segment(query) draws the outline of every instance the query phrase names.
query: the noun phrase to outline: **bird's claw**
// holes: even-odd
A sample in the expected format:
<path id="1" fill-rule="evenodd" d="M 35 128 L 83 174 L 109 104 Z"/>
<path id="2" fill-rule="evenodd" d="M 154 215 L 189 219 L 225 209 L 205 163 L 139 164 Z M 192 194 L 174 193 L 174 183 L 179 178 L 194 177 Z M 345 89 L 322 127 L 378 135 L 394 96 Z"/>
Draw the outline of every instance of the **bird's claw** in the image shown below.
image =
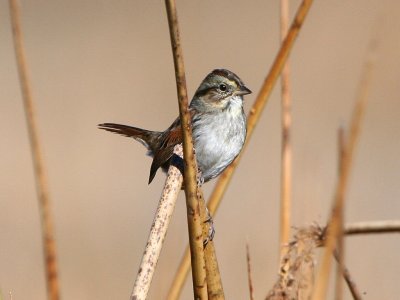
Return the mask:
<path id="1" fill-rule="evenodd" d="M 215 235 L 215 230 L 213 220 L 207 208 L 206 207 L 207 215 L 207 219 L 203 222 L 205 223 L 209 223 L 208 234 L 206 238 L 205 238 L 203 242 L 203 246 L 206 247 L 207 244 L 211 241 L 212 241 Z"/>
<path id="2" fill-rule="evenodd" d="M 198 187 L 201 187 L 204 183 L 204 176 L 203 178 L 202 173 L 200 169 L 198 169 L 197 176 L 197 183 Z"/>

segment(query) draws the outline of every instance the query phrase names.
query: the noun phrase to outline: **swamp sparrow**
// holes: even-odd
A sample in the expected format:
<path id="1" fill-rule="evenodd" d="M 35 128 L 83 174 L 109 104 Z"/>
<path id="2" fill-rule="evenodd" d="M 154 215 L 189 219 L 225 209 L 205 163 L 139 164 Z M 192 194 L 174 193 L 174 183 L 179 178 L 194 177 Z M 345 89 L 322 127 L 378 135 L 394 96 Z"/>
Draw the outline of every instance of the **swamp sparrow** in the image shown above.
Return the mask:
<path id="1" fill-rule="evenodd" d="M 197 90 L 189 106 L 192 122 L 192 132 L 195 151 L 198 165 L 201 175 L 201 181 L 205 182 L 219 175 L 236 157 L 240 152 L 246 139 L 246 117 L 243 110 L 243 95 L 252 93 L 244 84 L 239 77 L 229 70 L 221 69 L 216 69 L 206 76 Z M 174 146 L 182 142 L 181 126 L 179 116 L 169 128 L 162 132 L 152 131 L 124 125 L 110 123 L 98 124 L 99 128 L 133 138 L 143 144 L 149 150 L 148 154 L 154 158 L 150 170 L 149 183 L 152 181 L 158 169 L 167 170 L 171 162 Z"/>

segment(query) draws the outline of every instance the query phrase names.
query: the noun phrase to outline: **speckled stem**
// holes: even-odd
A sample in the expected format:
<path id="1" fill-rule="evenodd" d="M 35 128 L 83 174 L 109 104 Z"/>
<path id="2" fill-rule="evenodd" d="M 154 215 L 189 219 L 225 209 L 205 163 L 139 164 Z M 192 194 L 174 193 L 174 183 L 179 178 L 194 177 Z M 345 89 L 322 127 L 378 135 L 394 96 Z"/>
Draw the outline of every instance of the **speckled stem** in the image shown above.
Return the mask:
<path id="1" fill-rule="evenodd" d="M 150 232 L 149 236 L 135 282 L 131 296 L 132 300 L 146 299 L 155 270 L 171 217 L 175 207 L 177 197 L 181 188 L 183 180 L 181 172 L 175 167 L 172 164 L 169 168 L 166 181 L 164 187 Z M 174 152 L 175 154 L 183 157 L 182 145 L 175 145 Z"/>

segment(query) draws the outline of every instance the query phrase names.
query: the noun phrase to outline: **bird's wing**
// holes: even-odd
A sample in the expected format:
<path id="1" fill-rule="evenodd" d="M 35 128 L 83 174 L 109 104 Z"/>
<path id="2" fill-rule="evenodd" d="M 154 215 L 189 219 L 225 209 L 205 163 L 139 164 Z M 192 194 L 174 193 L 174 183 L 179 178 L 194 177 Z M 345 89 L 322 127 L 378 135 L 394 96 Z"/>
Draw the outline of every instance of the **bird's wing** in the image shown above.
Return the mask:
<path id="1" fill-rule="evenodd" d="M 154 153 L 154 157 L 150 170 L 149 181 L 150 184 L 153 179 L 158 169 L 163 166 L 167 167 L 169 165 L 168 163 L 173 154 L 174 146 L 178 144 L 182 143 L 182 135 L 180 121 L 178 117 L 167 130 L 163 132 L 160 138 L 159 143 L 158 149 Z"/>
<path id="2" fill-rule="evenodd" d="M 182 135 L 181 124 L 179 116 L 171 125 L 168 129 L 163 132 L 160 138 L 159 145 L 158 149 L 155 151 L 153 161 L 150 169 L 149 184 L 153 180 L 157 171 L 161 167 L 169 167 L 169 160 L 171 159 L 175 145 L 182 143 L 183 140 Z M 194 108 L 189 110 L 192 120 L 195 113 Z"/>

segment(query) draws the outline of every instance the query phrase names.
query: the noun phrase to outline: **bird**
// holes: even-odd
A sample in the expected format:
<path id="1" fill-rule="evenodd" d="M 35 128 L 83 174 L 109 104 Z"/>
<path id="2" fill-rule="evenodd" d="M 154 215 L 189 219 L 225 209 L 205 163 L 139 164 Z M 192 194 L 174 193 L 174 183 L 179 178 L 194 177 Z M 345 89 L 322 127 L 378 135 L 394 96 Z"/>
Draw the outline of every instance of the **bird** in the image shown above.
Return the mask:
<path id="1" fill-rule="evenodd" d="M 243 96 L 252 93 L 235 73 L 226 69 L 215 69 L 206 76 L 196 91 L 189 105 L 189 111 L 191 118 L 193 141 L 201 182 L 206 182 L 218 176 L 238 156 L 244 145 L 247 131 L 246 126 L 246 117 L 243 107 Z M 182 142 L 182 135 L 180 118 L 179 117 L 164 131 L 153 131 L 115 123 L 99 123 L 98 128 L 132 138 L 141 143 L 147 148 L 149 156 L 153 157 L 148 183 L 152 182 L 159 168 L 167 172 L 172 159 L 174 146 Z"/>

